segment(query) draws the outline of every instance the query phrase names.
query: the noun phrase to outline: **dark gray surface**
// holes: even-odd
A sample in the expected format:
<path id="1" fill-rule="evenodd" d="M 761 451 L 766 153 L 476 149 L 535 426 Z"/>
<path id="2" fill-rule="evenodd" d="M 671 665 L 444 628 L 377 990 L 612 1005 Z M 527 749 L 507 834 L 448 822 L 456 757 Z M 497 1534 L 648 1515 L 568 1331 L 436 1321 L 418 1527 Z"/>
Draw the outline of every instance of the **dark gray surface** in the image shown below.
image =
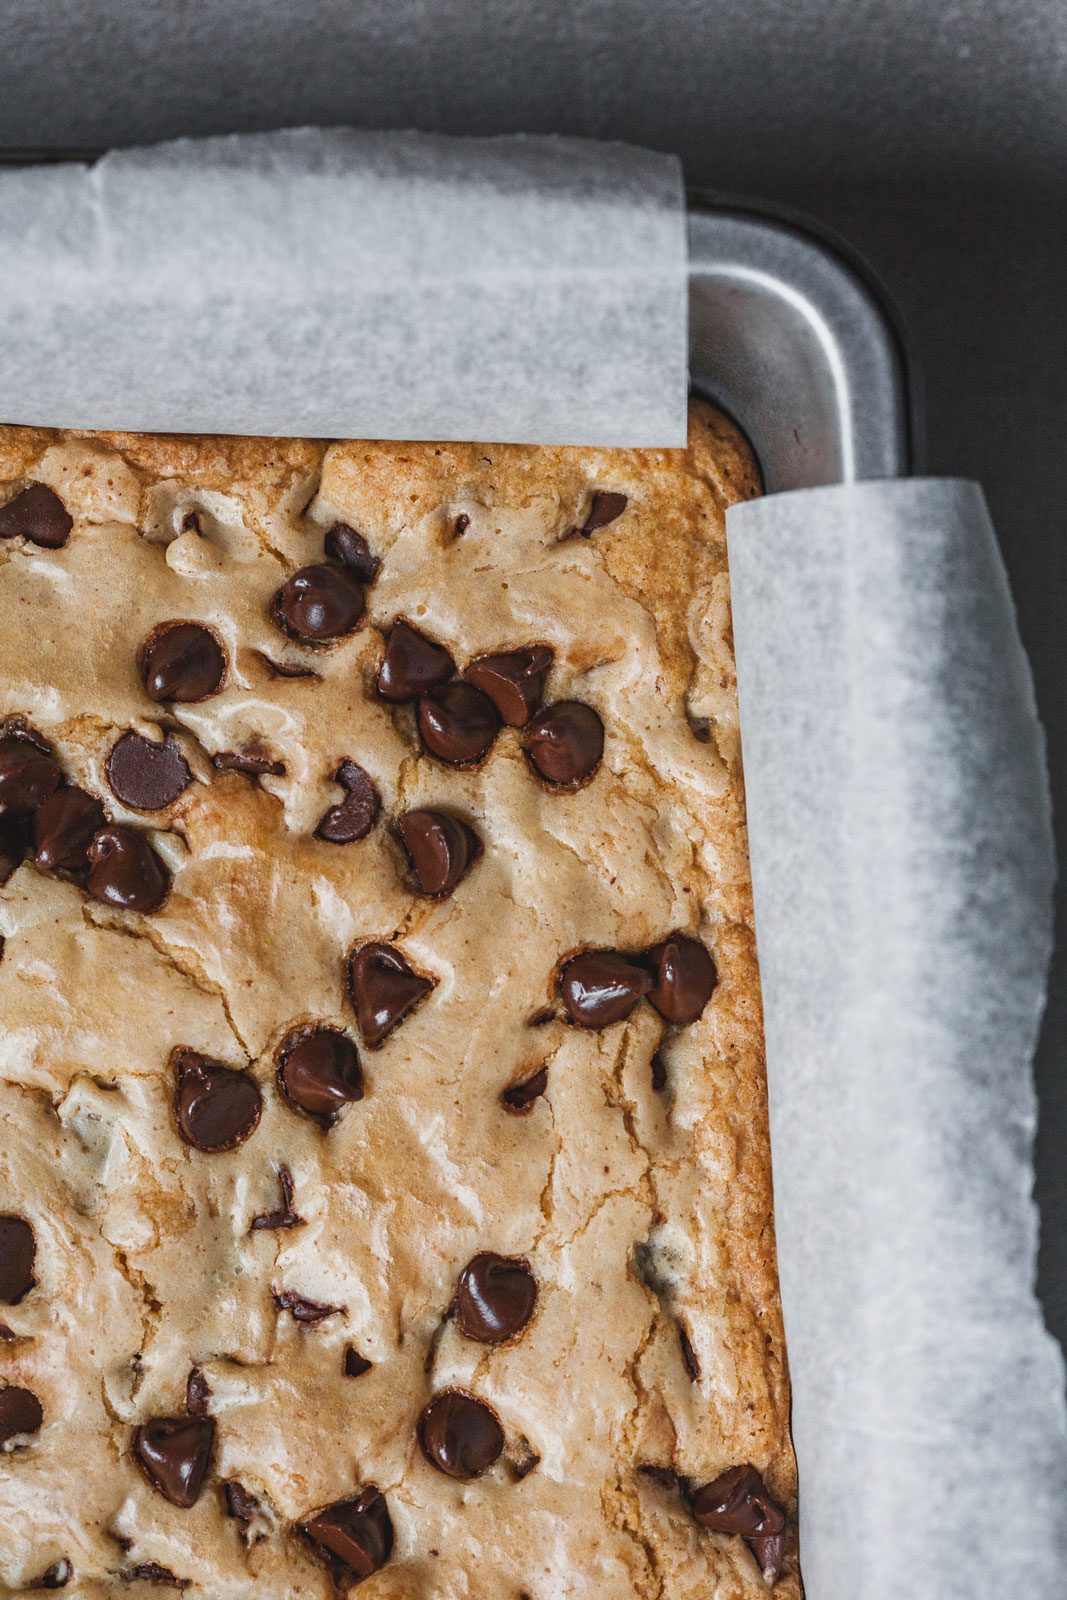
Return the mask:
<path id="1" fill-rule="evenodd" d="M 850 238 L 884 281 L 900 310 L 925 379 L 928 469 L 977 476 L 987 489 L 1011 578 L 1048 735 L 1062 860 L 1067 858 L 1067 537 L 1067 92 L 1066 0 L 489 0 L 183 0 L 4 0 L 0 84 L 0 145 L 94 145 L 305 122 L 438 128 L 449 132 L 560 131 L 633 140 L 682 153 L 691 182 L 798 207 Z M 1044 1222 L 1040 1282 L 1050 1326 L 1067 1343 L 1067 897 L 1060 893 L 1059 949 L 1037 1070 L 1041 1109 L 1036 1168 Z"/>

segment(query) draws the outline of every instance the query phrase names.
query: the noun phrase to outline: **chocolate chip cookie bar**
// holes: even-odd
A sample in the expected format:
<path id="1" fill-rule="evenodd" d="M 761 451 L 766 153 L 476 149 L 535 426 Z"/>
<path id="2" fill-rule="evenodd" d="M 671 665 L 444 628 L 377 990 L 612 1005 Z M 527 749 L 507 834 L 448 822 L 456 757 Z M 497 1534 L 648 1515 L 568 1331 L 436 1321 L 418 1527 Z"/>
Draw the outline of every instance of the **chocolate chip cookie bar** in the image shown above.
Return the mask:
<path id="1" fill-rule="evenodd" d="M 761 1030 L 732 661 L 723 512 L 758 488 L 748 447 L 722 415 L 694 402 L 686 451 L 189 438 L 0 428 L 0 1592 L 241 1600 L 358 1594 L 383 1600 L 797 1599 L 795 1487 L 774 1247 Z"/>

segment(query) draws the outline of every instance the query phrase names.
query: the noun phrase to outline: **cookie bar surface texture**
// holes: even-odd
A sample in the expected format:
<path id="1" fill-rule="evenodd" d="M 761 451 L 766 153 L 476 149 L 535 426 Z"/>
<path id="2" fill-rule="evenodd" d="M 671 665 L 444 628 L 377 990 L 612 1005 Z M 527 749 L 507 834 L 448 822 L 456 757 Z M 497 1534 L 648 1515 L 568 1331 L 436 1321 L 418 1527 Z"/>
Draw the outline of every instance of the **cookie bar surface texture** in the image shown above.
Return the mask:
<path id="1" fill-rule="evenodd" d="M 387 1600 L 798 1600 L 794 1471 L 774 1248 L 761 1024 L 733 679 L 724 508 L 758 491 L 749 449 L 720 414 L 694 401 L 686 451 L 189 438 L 0 428 L 0 1596 L 55 1588 L 91 1600 L 182 1592 L 191 1600 Z"/>

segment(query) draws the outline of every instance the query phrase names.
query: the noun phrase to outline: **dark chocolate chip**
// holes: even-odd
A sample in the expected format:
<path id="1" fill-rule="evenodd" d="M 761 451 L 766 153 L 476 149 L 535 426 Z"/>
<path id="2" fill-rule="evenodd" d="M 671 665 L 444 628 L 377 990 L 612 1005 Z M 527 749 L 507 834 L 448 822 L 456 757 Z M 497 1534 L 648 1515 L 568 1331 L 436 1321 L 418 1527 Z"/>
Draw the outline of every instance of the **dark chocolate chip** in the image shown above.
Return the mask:
<path id="1" fill-rule="evenodd" d="M 355 1044 L 340 1030 L 324 1027 L 300 1030 L 288 1036 L 282 1047 L 278 1077 L 283 1094 L 294 1107 L 316 1118 L 333 1120 L 345 1104 L 360 1100 L 364 1093 L 362 1072 Z"/>
<path id="2" fill-rule="evenodd" d="M 67 544 L 74 521 L 59 496 L 49 487 L 41 483 L 33 483 L 0 508 L 0 539 L 22 536 L 42 548 L 57 549 Z"/>
<path id="3" fill-rule="evenodd" d="M 55 759 L 24 735 L 15 734 L 0 737 L 0 803 L 10 812 L 32 812 L 57 789 L 61 780 L 60 769 Z"/>
<path id="4" fill-rule="evenodd" d="M 237 1480 L 228 1480 L 222 1485 L 224 1494 L 228 1517 L 239 1522 L 244 1533 L 258 1512 L 260 1501 Z"/>
<path id="5" fill-rule="evenodd" d="M 521 1481 L 526 1477 L 540 1464 L 541 1456 L 533 1450 L 528 1439 L 522 1434 L 508 1447 L 505 1456 L 506 1465 L 513 1480 L 517 1482 Z"/>
<path id="6" fill-rule="evenodd" d="M 135 1429 L 131 1446 L 133 1458 L 152 1487 L 174 1506 L 190 1508 L 197 1500 L 209 1465 L 215 1433 L 215 1420 L 209 1417 L 184 1416 L 154 1418 Z"/>
<path id="7" fill-rule="evenodd" d="M 120 737 L 109 753 L 106 765 L 106 776 L 112 791 L 123 804 L 133 809 L 154 811 L 163 809 L 173 803 L 193 780 L 190 768 L 177 742 L 171 737 L 159 743 L 149 740 L 130 729 Z"/>
<path id="8" fill-rule="evenodd" d="M 366 836 L 374 825 L 380 809 L 380 796 L 370 776 L 355 761 L 345 760 L 334 773 L 334 780 L 346 790 L 345 799 L 324 814 L 315 831 L 317 837 L 337 845 L 356 842 Z"/>
<path id="9" fill-rule="evenodd" d="M 465 513 L 461 513 L 456 516 L 453 525 L 453 538 L 459 538 L 466 532 L 470 525 L 471 519 L 469 515 Z"/>
<path id="10" fill-rule="evenodd" d="M 481 842 L 476 833 L 465 823 L 450 814 L 434 810 L 416 810 L 403 815 L 396 825 L 408 855 L 418 886 L 423 893 L 434 896 L 446 895 L 453 890 L 481 852 Z"/>
<path id="11" fill-rule="evenodd" d="M 209 1412 L 209 1402 L 212 1397 L 212 1391 L 201 1366 L 196 1364 L 191 1370 L 187 1379 L 186 1392 L 186 1410 L 190 1416 L 206 1416 Z"/>
<path id="12" fill-rule="evenodd" d="M 55 1590 L 65 1587 L 74 1574 L 74 1569 L 70 1560 L 64 1557 L 52 1563 L 39 1580 L 37 1586 L 49 1590 Z"/>
<path id="13" fill-rule="evenodd" d="M 12 1385 L 0 1388 L 0 1446 L 19 1435 L 37 1433 L 43 1424 L 43 1409 L 36 1395 L 30 1390 Z"/>
<path id="14" fill-rule="evenodd" d="M 576 956 L 563 967 L 560 983 L 560 993 L 567 1014 L 578 1026 L 595 1029 L 606 1027 L 628 1017 L 636 1004 L 652 988 L 652 978 L 647 971 L 619 952 L 607 950 L 592 950 Z"/>
<path id="15" fill-rule="evenodd" d="M 33 834 L 36 853 L 35 864 L 42 869 L 64 868 L 74 872 L 88 866 L 88 849 L 95 835 L 106 826 L 107 820 L 100 800 L 77 785 L 58 789 L 37 808 L 33 820 Z"/>
<path id="16" fill-rule="evenodd" d="M 271 604 L 271 618 L 275 625 L 296 640 L 315 643 L 332 641 L 354 631 L 363 616 L 365 601 L 363 585 L 345 568 L 323 563 L 306 567 L 293 574 L 276 593 Z"/>
<path id="17" fill-rule="evenodd" d="M 667 940 L 650 949 L 644 957 L 653 967 L 655 981 L 649 993 L 649 1000 L 667 1021 L 682 1025 L 692 1023 L 702 1014 L 716 986 L 717 974 L 713 960 L 703 943 L 683 934 L 672 934 Z"/>
<path id="18" fill-rule="evenodd" d="M 542 778 L 557 787 L 576 788 L 590 778 L 601 762 L 604 744 L 604 727 L 598 713 L 583 703 L 569 700 L 557 702 L 547 707 L 529 724 L 524 739 L 524 748 L 531 763 Z"/>
<path id="19" fill-rule="evenodd" d="M 174 1062 L 177 1086 L 175 1103 L 178 1127 L 183 1140 L 204 1153 L 219 1153 L 235 1149 L 251 1136 L 260 1121 L 262 1102 L 259 1086 L 247 1072 L 233 1069 L 208 1059 L 189 1049 L 181 1048 L 175 1052 Z"/>
<path id="20" fill-rule="evenodd" d="M 278 1209 L 255 1216 L 252 1220 L 250 1226 L 251 1231 L 269 1230 L 285 1230 L 302 1225 L 303 1220 L 293 1207 L 294 1185 L 291 1171 L 285 1164 L 278 1167 L 278 1178 L 282 1196 L 282 1206 Z"/>
<path id="21" fill-rule="evenodd" d="M 190 1580 L 178 1578 L 171 1569 L 157 1562 L 151 1561 L 138 1564 L 130 1568 L 128 1574 L 130 1578 L 154 1585 L 175 1587 L 182 1590 L 188 1587 Z"/>
<path id="22" fill-rule="evenodd" d="M 199 623 L 175 621 L 159 626 L 141 648 L 138 665 L 142 684 L 149 697 L 156 702 L 167 700 L 188 703 L 203 701 L 220 691 L 226 674 L 226 657 L 221 644 L 212 629 Z"/>
<path id="23" fill-rule="evenodd" d="M 532 1316 L 537 1296 L 537 1283 L 525 1259 L 508 1258 L 492 1252 L 483 1252 L 475 1256 L 463 1270 L 458 1281 L 456 1300 L 459 1330 L 469 1339 L 486 1344 L 498 1344 L 514 1338 L 523 1330 Z"/>
<path id="24" fill-rule="evenodd" d="M 234 771 L 251 776 L 267 775 L 282 776 L 286 773 L 285 763 L 272 757 L 269 752 L 259 745 L 251 745 L 240 751 L 225 751 L 216 753 L 212 758 L 213 764 L 217 769 Z"/>
<path id="25" fill-rule="evenodd" d="M 404 621 L 399 619 L 392 625 L 386 640 L 385 650 L 377 681 L 378 693 L 387 701 L 398 702 L 415 698 L 444 683 L 453 675 L 455 668 L 450 652 Z"/>
<path id="26" fill-rule="evenodd" d="M 771 1496 L 757 1470 L 749 1464 L 729 1469 L 712 1482 L 697 1490 L 691 1498 L 692 1513 L 696 1521 L 712 1531 L 749 1536 L 772 1536 L 781 1533 L 785 1526 L 785 1512 Z"/>
<path id="27" fill-rule="evenodd" d="M 386 1563 L 393 1549 L 394 1532 L 385 1497 L 375 1485 L 367 1485 L 356 1499 L 333 1504 L 309 1517 L 301 1526 L 307 1538 L 360 1578 L 369 1577 Z"/>
<path id="28" fill-rule="evenodd" d="M 381 569 L 381 561 L 371 551 L 367 541 L 363 535 L 343 522 L 335 522 L 325 535 L 324 547 L 327 558 L 339 561 L 365 586 L 373 583 Z"/>
<path id="29" fill-rule="evenodd" d="M 352 1345 L 346 1347 L 344 1355 L 343 1370 L 345 1376 L 351 1378 L 358 1378 L 372 1369 L 372 1363 L 360 1354 Z"/>
<path id="30" fill-rule="evenodd" d="M 27 834 L 25 821 L 22 817 L 11 812 L 5 812 L 0 815 L 0 887 L 6 882 L 25 859 L 27 846 Z"/>
<path id="31" fill-rule="evenodd" d="M 699 1359 L 684 1325 L 679 1323 L 678 1328 L 680 1349 L 684 1366 L 690 1379 L 695 1382 L 699 1380 L 701 1375 L 701 1369 Z"/>
<path id="32" fill-rule="evenodd" d="M 499 715 L 491 699 L 480 690 L 465 682 L 454 682 L 435 690 L 420 699 L 418 707 L 418 727 L 426 748 L 441 760 L 453 765 L 468 766 L 478 763 L 491 749 L 500 725 Z"/>
<path id="33" fill-rule="evenodd" d="M 113 824 L 102 829 L 95 835 L 88 849 L 89 871 L 86 888 L 93 897 L 111 906 L 148 914 L 159 909 L 167 897 L 170 885 L 169 873 L 145 834 L 121 824 Z"/>
<path id="34" fill-rule="evenodd" d="M 497 1416 L 487 1404 L 461 1389 L 447 1389 L 435 1395 L 422 1412 L 418 1426 L 419 1443 L 427 1459 L 441 1471 L 452 1478 L 467 1481 L 478 1477 L 494 1465 L 504 1449 L 504 1434 Z"/>
<path id="35" fill-rule="evenodd" d="M 516 1114 L 523 1114 L 529 1111 L 534 1101 L 546 1092 L 548 1076 L 548 1069 L 546 1064 L 525 1081 L 511 1085 L 503 1091 L 501 1098 L 505 1108 Z"/>
<path id="36" fill-rule="evenodd" d="M 651 1083 L 654 1091 L 660 1092 L 665 1088 L 667 1081 L 667 1069 L 665 1061 L 661 1052 L 657 1050 L 652 1056 L 650 1065 L 651 1073 Z"/>
<path id="37" fill-rule="evenodd" d="M 268 669 L 277 676 L 286 679 L 311 679 L 320 680 L 320 675 L 315 669 L 300 663 L 290 663 L 277 660 L 258 650 L 254 652 Z"/>
<path id="38" fill-rule="evenodd" d="M 751 1536 L 746 1540 L 762 1572 L 765 1582 L 772 1587 L 781 1575 L 785 1554 L 786 1536 L 784 1531 L 773 1534 Z"/>
<path id="39" fill-rule="evenodd" d="M 347 1308 L 316 1301 L 291 1290 L 276 1291 L 272 1289 L 272 1298 L 279 1311 L 289 1311 L 294 1321 L 303 1326 L 314 1326 L 331 1316 L 337 1314 L 344 1314 Z"/>
<path id="40" fill-rule="evenodd" d="M 593 495 L 590 511 L 584 524 L 579 531 L 582 535 L 586 536 L 615 520 L 624 512 L 628 503 L 627 496 L 619 492 L 605 491 L 596 491 Z"/>
<path id="41" fill-rule="evenodd" d="M 0 1215 L 0 1304 L 17 1305 L 35 1284 L 34 1271 L 36 1255 L 36 1245 L 33 1227 L 25 1217 L 15 1214 Z"/>
<path id="42" fill-rule="evenodd" d="M 491 698 L 505 723 L 514 727 L 524 726 L 540 705 L 546 679 L 554 658 L 552 649 L 544 645 L 533 645 L 516 651 L 479 656 L 470 662 L 463 676 Z"/>
<path id="43" fill-rule="evenodd" d="M 349 987 L 361 1034 L 368 1047 L 376 1048 L 407 1014 L 411 1012 L 433 989 L 435 980 L 416 973 L 400 951 L 387 943 L 374 942 L 363 945 L 352 954 L 349 969 Z"/>

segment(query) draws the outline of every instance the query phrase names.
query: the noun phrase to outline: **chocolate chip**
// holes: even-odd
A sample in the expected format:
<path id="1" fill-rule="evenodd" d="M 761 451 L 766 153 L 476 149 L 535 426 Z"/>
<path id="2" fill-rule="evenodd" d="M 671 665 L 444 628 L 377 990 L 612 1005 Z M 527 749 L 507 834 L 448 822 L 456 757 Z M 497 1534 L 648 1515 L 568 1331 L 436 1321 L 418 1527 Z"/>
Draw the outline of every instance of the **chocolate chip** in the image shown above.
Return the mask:
<path id="1" fill-rule="evenodd" d="M 536 1281 L 525 1259 L 508 1258 L 492 1252 L 483 1252 L 475 1256 L 462 1271 L 458 1282 L 456 1300 L 459 1329 L 467 1338 L 485 1344 L 498 1344 L 512 1339 L 522 1331 L 532 1316 L 537 1296 Z"/>
<path id="2" fill-rule="evenodd" d="M 325 553 L 328 558 L 339 561 L 363 584 L 368 585 L 374 582 L 381 568 L 381 561 L 371 551 L 367 541 L 363 535 L 345 523 L 338 521 L 326 532 L 324 544 Z"/>
<path id="3" fill-rule="evenodd" d="M 220 770 L 230 770 L 251 776 L 267 775 L 282 776 L 286 773 L 285 763 L 274 758 L 260 745 L 252 745 L 239 752 L 225 751 L 217 753 L 212 757 L 213 765 Z"/>
<path id="4" fill-rule="evenodd" d="M 349 1345 L 344 1352 L 343 1371 L 345 1376 L 351 1378 L 358 1378 L 372 1369 L 372 1363 L 360 1354 L 353 1346 Z"/>
<path id="5" fill-rule="evenodd" d="M 411 1012 L 431 991 L 437 981 L 415 972 L 401 952 L 391 945 L 380 942 L 371 942 L 360 947 L 351 957 L 349 969 L 349 987 L 361 1034 L 368 1047 L 376 1048 L 407 1014 Z"/>
<path id="6" fill-rule="evenodd" d="M 30 1435 L 38 1432 L 43 1422 L 43 1410 L 37 1396 L 30 1390 L 12 1385 L 0 1388 L 0 1445 L 6 1444 L 10 1439 L 23 1434 Z"/>
<path id="7" fill-rule="evenodd" d="M 204 1153 L 218 1153 L 233 1150 L 246 1141 L 256 1129 L 261 1115 L 262 1101 L 258 1085 L 248 1073 L 226 1067 L 189 1049 L 179 1048 L 174 1057 L 177 1087 L 175 1104 L 179 1131 L 184 1141 Z"/>
<path id="8" fill-rule="evenodd" d="M 701 1374 L 700 1363 L 685 1326 L 679 1322 L 678 1328 L 680 1349 L 684 1366 L 691 1381 L 699 1381 Z"/>
<path id="9" fill-rule="evenodd" d="M 4 885 L 25 859 L 27 843 L 26 825 L 22 817 L 10 812 L 0 813 L 0 886 Z"/>
<path id="10" fill-rule="evenodd" d="M 399 619 L 392 626 L 387 636 L 385 650 L 377 681 L 377 689 L 382 698 L 392 702 L 399 702 L 415 698 L 444 683 L 452 676 L 455 668 L 450 652 L 404 621 Z"/>
<path id="11" fill-rule="evenodd" d="M 615 520 L 624 512 L 628 503 L 627 496 L 619 492 L 597 491 L 593 494 L 590 510 L 585 522 L 578 532 L 586 536 Z"/>
<path id="12" fill-rule="evenodd" d="M 241 1524 L 242 1532 L 246 1531 L 259 1509 L 259 1500 L 253 1495 L 237 1480 L 228 1480 L 222 1485 L 227 1511 L 227 1516 Z"/>
<path id="13" fill-rule="evenodd" d="M 770 1495 L 759 1472 L 749 1464 L 729 1469 L 712 1482 L 697 1490 L 691 1498 L 691 1507 L 695 1521 L 712 1531 L 749 1536 L 773 1536 L 781 1533 L 785 1526 L 785 1512 Z"/>
<path id="14" fill-rule="evenodd" d="M 403 815 L 397 823 L 397 828 L 408 855 L 419 889 L 427 895 L 442 896 L 452 891 L 481 852 L 481 842 L 472 828 L 452 815 L 434 810 L 416 810 Z"/>
<path id="15" fill-rule="evenodd" d="M 667 1067 L 661 1051 L 656 1051 L 651 1058 L 650 1066 L 652 1087 L 655 1092 L 660 1092 L 665 1088 L 667 1081 Z"/>
<path id="16" fill-rule="evenodd" d="M 667 1021 L 682 1025 L 692 1023 L 702 1014 L 716 986 L 718 975 L 713 961 L 704 944 L 683 934 L 673 934 L 668 939 L 649 950 L 645 958 L 652 966 L 656 979 L 649 993 L 649 1000 Z"/>
<path id="17" fill-rule="evenodd" d="M 345 798 L 337 805 L 327 810 L 315 830 L 316 836 L 328 842 L 339 844 L 356 842 L 366 836 L 374 825 L 380 809 L 380 796 L 370 776 L 355 761 L 345 760 L 334 773 L 334 780 L 346 790 Z"/>
<path id="18" fill-rule="evenodd" d="M 469 515 L 465 513 L 461 513 L 456 516 L 453 525 L 453 539 L 460 538 L 466 532 L 470 525 L 471 519 Z"/>
<path id="19" fill-rule="evenodd" d="M 533 1450 L 528 1439 L 524 1435 L 520 1435 L 508 1448 L 505 1455 L 506 1464 L 513 1481 L 520 1482 L 540 1464 L 541 1456 Z"/>
<path id="20" fill-rule="evenodd" d="M 302 1225 L 303 1220 L 296 1212 L 293 1206 L 294 1188 L 292 1174 L 287 1165 L 281 1165 L 278 1169 L 278 1178 L 283 1200 L 282 1206 L 278 1209 L 255 1216 L 250 1225 L 250 1231 L 271 1230 L 284 1230 Z"/>
<path id="21" fill-rule="evenodd" d="M 75 871 L 88 866 L 88 849 L 95 835 L 106 826 L 107 821 L 102 805 L 97 798 L 80 787 L 71 786 L 58 789 L 37 808 L 33 820 L 33 835 L 36 852 L 35 865 L 44 870 L 59 868 Z"/>
<path id="22" fill-rule="evenodd" d="M 288 1310 L 296 1323 L 307 1326 L 314 1326 L 331 1316 L 337 1314 L 344 1314 L 347 1308 L 316 1301 L 291 1290 L 276 1291 L 272 1289 L 272 1298 L 279 1311 Z"/>
<path id="23" fill-rule="evenodd" d="M 135 1429 L 131 1447 L 133 1458 L 152 1487 L 170 1503 L 181 1508 L 190 1508 L 197 1500 L 209 1465 L 215 1433 L 215 1420 L 209 1417 L 156 1417 Z"/>
<path id="24" fill-rule="evenodd" d="M 576 788 L 589 779 L 601 762 L 604 744 L 604 727 L 599 715 L 590 707 L 578 701 L 559 701 L 546 708 L 529 725 L 524 740 L 524 749 L 532 765 L 543 779 L 558 787 Z"/>
<path id="25" fill-rule="evenodd" d="M 418 707 L 418 727 L 426 748 L 441 760 L 453 765 L 470 766 L 481 760 L 491 748 L 497 733 L 500 719 L 492 700 L 480 690 L 465 682 L 449 683 L 421 698 Z"/>
<path id="26" fill-rule="evenodd" d="M 0 508 L 0 539 L 22 536 L 42 548 L 57 549 L 67 544 L 74 521 L 59 496 L 49 487 L 41 483 L 33 483 Z"/>
<path id="27" fill-rule="evenodd" d="M 317 643 L 332 641 L 354 631 L 363 616 L 365 599 L 362 585 L 347 569 L 323 563 L 306 567 L 293 574 L 276 593 L 271 604 L 271 619 L 276 626 L 298 641 Z"/>
<path id="28" fill-rule="evenodd" d="M 301 1528 L 306 1537 L 360 1578 L 367 1578 L 385 1564 L 393 1549 L 394 1531 L 384 1494 L 373 1484 L 365 1487 L 356 1499 L 330 1505 L 304 1521 Z"/>
<path id="29" fill-rule="evenodd" d="M 516 651 L 478 656 L 465 668 L 464 677 L 491 698 L 505 723 L 517 727 L 525 725 L 541 703 L 545 680 L 554 658 L 552 649 L 544 645 L 533 645 Z"/>
<path id="30" fill-rule="evenodd" d="M 130 729 L 120 737 L 109 753 L 106 765 L 107 780 L 114 794 L 125 805 L 133 809 L 154 811 L 163 809 L 173 803 L 193 780 L 190 768 L 177 742 L 171 737 L 160 743 L 149 740 Z"/>
<path id="31" fill-rule="evenodd" d="M 476 1478 L 492 1467 L 504 1449 L 504 1431 L 494 1411 L 482 1401 L 462 1390 L 448 1389 L 436 1394 L 422 1412 L 418 1426 L 419 1443 L 427 1459 L 447 1476 L 464 1481 Z"/>
<path id="32" fill-rule="evenodd" d="M 157 1562 L 151 1561 L 138 1564 L 129 1569 L 129 1577 L 150 1584 L 172 1586 L 183 1590 L 189 1586 L 190 1580 L 177 1578 L 171 1569 Z"/>
<path id="33" fill-rule="evenodd" d="M 786 1537 L 784 1530 L 775 1534 L 749 1536 L 746 1541 L 760 1568 L 766 1583 L 772 1587 L 781 1575 L 785 1555 Z"/>
<path id="34" fill-rule="evenodd" d="M 69 1559 L 64 1557 L 52 1563 L 40 1578 L 37 1586 L 49 1590 L 55 1590 L 65 1587 L 74 1574 L 74 1568 Z"/>
<path id="35" fill-rule="evenodd" d="M 546 1091 L 548 1076 L 548 1068 L 546 1064 L 525 1081 L 512 1085 L 503 1091 L 501 1099 L 506 1109 L 516 1114 L 523 1114 L 528 1112 L 534 1101 Z"/>
<path id="36" fill-rule="evenodd" d="M 582 1027 L 594 1029 L 603 1028 L 626 1018 L 640 999 L 651 990 L 652 979 L 647 971 L 619 952 L 607 950 L 595 950 L 582 953 L 566 963 L 561 974 L 560 993 L 566 1011 L 572 1022 Z"/>
<path id="37" fill-rule="evenodd" d="M 168 700 L 184 703 L 196 703 L 211 697 L 221 690 L 226 673 L 226 656 L 216 634 L 207 626 L 191 622 L 175 621 L 160 625 L 141 648 L 138 665 L 142 684 L 149 697 L 156 702 Z"/>
<path id="38" fill-rule="evenodd" d="M 201 1366 L 197 1365 L 190 1370 L 186 1387 L 186 1410 L 190 1416 L 207 1416 L 209 1409 L 208 1403 L 212 1397 L 212 1391 Z"/>
<path id="39" fill-rule="evenodd" d="M 88 849 L 89 870 L 87 888 L 90 895 L 108 905 L 147 914 L 158 910 L 167 898 L 170 882 L 168 871 L 144 834 L 121 824 L 113 824 L 102 829 L 95 835 Z"/>
<path id="40" fill-rule="evenodd" d="M 340 1030 L 324 1026 L 294 1032 L 288 1036 L 282 1047 L 278 1073 L 279 1085 L 286 1099 L 296 1108 L 316 1118 L 333 1121 L 345 1104 L 360 1100 L 364 1093 L 362 1073 L 355 1044 Z"/>
<path id="41" fill-rule="evenodd" d="M 0 737 L 0 803 L 10 812 L 32 812 L 57 789 L 61 780 L 60 770 L 56 760 L 24 735 L 15 734 Z"/>
<path id="42" fill-rule="evenodd" d="M 280 661 L 272 658 L 262 651 L 258 650 L 254 652 L 269 670 L 278 677 L 289 679 L 311 679 L 320 680 L 320 675 L 315 669 L 300 663 L 292 663 Z"/>

